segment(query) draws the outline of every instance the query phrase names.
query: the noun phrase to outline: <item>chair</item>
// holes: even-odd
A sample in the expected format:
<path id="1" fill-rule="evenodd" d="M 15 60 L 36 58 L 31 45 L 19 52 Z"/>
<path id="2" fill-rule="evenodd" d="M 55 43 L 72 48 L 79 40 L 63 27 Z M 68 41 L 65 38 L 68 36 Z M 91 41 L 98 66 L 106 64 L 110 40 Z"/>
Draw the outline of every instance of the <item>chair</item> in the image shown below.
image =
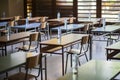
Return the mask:
<path id="1" fill-rule="evenodd" d="M 89 35 L 87 36 L 83 36 L 81 42 L 80 41 L 81 47 L 78 49 L 71 49 L 67 51 L 66 50 L 67 56 L 66 57 L 66 61 L 65 74 L 67 70 L 68 58 L 69 54 L 71 57 L 71 68 L 72 66 L 72 58 L 73 54 L 77 54 L 78 57 L 85 56 L 86 60 L 88 61 L 87 55 L 86 52 L 88 51 L 89 45 Z M 80 66 L 80 62 L 78 58 L 78 60 Z"/>
<path id="2" fill-rule="evenodd" d="M 94 25 L 93 23 L 94 28 L 101 27 L 103 26 L 103 18 L 100 18 L 99 22 L 98 20 Z"/>
<path id="3" fill-rule="evenodd" d="M 42 23 L 47 21 L 48 17 L 41 17 L 40 22 Z"/>
<path id="4" fill-rule="evenodd" d="M 9 25 L 5 28 L 0 30 L 1 34 L 2 35 L 6 35 L 8 33 L 8 29 L 9 27 L 9 32 L 10 34 L 14 32 L 10 29 L 15 26 L 15 22 L 13 21 L 11 21 L 7 24 Z"/>
<path id="5" fill-rule="evenodd" d="M 39 45 L 40 44 L 38 44 L 40 40 L 41 42 L 41 33 L 37 32 L 33 32 L 32 34 L 31 32 L 29 39 L 29 43 L 27 44 L 24 43 L 22 47 L 17 47 L 18 51 L 20 50 L 25 51 L 32 51 L 30 52 L 35 51 L 37 52 L 37 49 Z"/>
<path id="6" fill-rule="evenodd" d="M 21 16 L 16 16 L 14 17 L 15 25 L 18 25 L 17 21 L 21 19 L 23 17 Z"/>
<path id="7" fill-rule="evenodd" d="M 39 32 L 43 32 L 46 37 L 47 35 L 47 40 L 49 36 L 49 24 L 48 26 L 47 22 L 42 22 L 40 28 L 39 27 Z"/>
<path id="8" fill-rule="evenodd" d="M 8 77 L 5 79 L 10 80 L 33 80 L 33 79 L 37 80 L 38 76 L 39 78 L 40 72 L 42 76 L 41 75 L 41 80 L 44 80 L 42 79 L 43 77 L 42 78 L 43 74 L 41 72 L 42 68 L 43 70 L 41 61 L 42 57 L 44 57 L 45 59 L 45 69 L 44 67 L 45 73 L 45 80 L 47 80 L 46 68 L 46 56 L 43 56 L 39 55 L 39 53 L 26 53 L 28 54 L 27 57 L 25 67 L 25 71 L 24 72 L 22 71 L 17 73 L 10 76 L 6 76 Z M 33 74 L 32 71 L 34 68 L 35 70 L 37 65 L 38 67 L 36 73 L 37 74 Z"/>
<path id="9" fill-rule="evenodd" d="M 80 33 L 87 34 L 89 34 L 90 28 L 90 24 L 85 24 L 82 31 L 80 31 Z"/>
<path id="10" fill-rule="evenodd" d="M 105 34 L 104 37 L 107 38 L 107 46 L 113 44 L 114 40 L 116 43 L 119 39 L 119 33 L 107 33 L 109 34 Z"/>
<path id="11" fill-rule="evenodd" d="M 74 22 L 75 17 L 74 19 L 74 17 L 70 17 L 68 23 L 73 24 Z"/>

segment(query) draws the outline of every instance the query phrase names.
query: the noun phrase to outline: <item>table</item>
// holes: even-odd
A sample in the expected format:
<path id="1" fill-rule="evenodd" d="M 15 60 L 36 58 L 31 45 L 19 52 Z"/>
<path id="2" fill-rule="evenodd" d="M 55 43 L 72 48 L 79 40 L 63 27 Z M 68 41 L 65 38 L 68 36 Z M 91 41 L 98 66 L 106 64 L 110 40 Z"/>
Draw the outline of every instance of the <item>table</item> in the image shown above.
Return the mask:
<path id="1" fill-rule="evenodd" d="M 57 18 L 53 19 L 49 19 L 46 21 L 51 22 L 60 22 L 60 21 L 64 22 L 65 18 L 67 21 L 71 19 L 70 18 L 76 19 L 74 18 L 76 17 L 62 17 L 58 19 Z"/>
<path id="2" fill-rule="evenodd" d="M 115 60 L 115 57 L 113 56 L 118 55 L 119 57 L 120 47 L 120 41 L 119 41 L 115 43 L 106 47 L 105 50 L 106 48 L 107 58 L 107 59 L 114 58 Z M 112 52 L 108 52 L 112 50 L 113 50 Z M 117 58 L 116 57 L 116 59 L 117 59 Z"/>
<path id="3" fill-rule="evenodd" d="M 6 36 L 1 36 L 0 39 L 0 45 L 2 45 L 6 48 L 4 49 L 5 51 L 5 55 L 7 55 L 7 45 L 10 45 L 12 43 L 13 45 L 16 41 L 26 38 L 28 38 L 30 34 L 30 32 L 19 32 L 21 33 L 11 34 L 10 36 L 4 35 Z"/>
<path id="4" fill-rule="evenodd" d="M 89 35 L 87 34 L 75 34 L 71 33 L 73 34 L 68 34 L 61 37 L 61 41 L 58 41 L 60 40 L 56 38 L 52 38 L 52 39 L 40 42 L 40 54 L 45 53 L 53 53 L 53 51 L 61 50 L 62 52 L 61 51 L 62 59 L 62 75 L 64 75 L 64 50 L 65 48 L 74 44 L 79 43 L 83 36 Z M 91 36 L 90 38 L 90 48 L 89 52 L 90 50 L 89 58 L 92 59 L 92 45 Z M 44 48 L 43 46 L 47 45 L 45 46 L 48 46 Z"/>
<path id="5" fill-rule="evenodd" d="M 88 63 L 81 65 L 83 66 L 78 67 L 78 74 L 74 74 L 71 72 L 68 73 L 64 76 L 57 79 L 58 80 L 114 80 L 114 79 L 120 72 L 120 63 L 119 62 L 105 61 L 95 60 L 94 60 L 87 62 Z"/>
<path id="6" fill-rule="evenodd" d="M 112 33 L 117 31 L 120 30 L 120 25 L 107 25 L 107 26 L 94 29 L 94 30 L 91 31 L 94 33 Z"/>
<path id="7" fill-rule="evenodd" d="M 83 28 L 85 24 L 67 24 L 67 26 L 59 26 L 55 28 L 51 28 L 51 30 L 55 31 L 53 30 L 57 31 L 59 27 L 60 27 L 62 31 L 68 31 L 72 30 L 70 31 L 77 29 Z"/>
<path id="8" fill-rule="evenodd" d="M 101 18 L 94 18 L 92 19 L 80 19 L 77 21 L 81 22 L 90 23 L 95 23 L 101 20 L 99 19 Z"/>
<path id="9" fill-rule="evenodd" d="M 38 21 L 40 22 L 41 17 L 31 17 L 33 18 L 28 18 L 29 23 L 32 23 Z M 17 21 L 18 25 L 21 25 L 26 24 L 26 18 L 22 18 L 24 19 L 20 19 Z"/>
<path id="10" fill-rule="evenodd" d="M 15 68 L 20 66 L 21 65 L 25 64 L 26 60 L 26 56 L 25 52 L 18 52 L 5 56 L 0 57 L 0 74 L 4 73 Z"/>
<path id="11" fill-rule="evenodd" d="M 40 27 L 40 23 L 29 23 L 31 24 L 20 25 L 12 27 L 14 30 L 15 28 L 17 33 L 19 29 L 20 30 L 24 30 L 25 31 L 29 29 L 35 29 L 36 32 L 36 28 Z"/>
<path id="12" fill-rule="evenodd" d="M 5 18 L 0 18 L 0 22 L 6 22 L 10 21 L 14 19 L 14 17 L 3 17 Z"/>
<path id="13" fill-rule="evenodd" d="M 71 18 L 75 19 L 75 17 L 62 17 L 58 19 L 56 18 L 52 19 L 48 19 L 47 22 L 49 23 L 50 27 L 51 28 L 59 26 L 64 24 L 65 20 L 69 23 L 69 22 Z"/>
<path id="14" fill-rule="evenodd" d="M 108 20 L 105 22 L 112 23 L 120 23 L 120 20 Z"/>
<path id="15" fill-rule="evenodd" d="M 8 23 L 9 22 L 0 22 L 0 27 L 3 26 L 5 26 L 6 27 Z"/>

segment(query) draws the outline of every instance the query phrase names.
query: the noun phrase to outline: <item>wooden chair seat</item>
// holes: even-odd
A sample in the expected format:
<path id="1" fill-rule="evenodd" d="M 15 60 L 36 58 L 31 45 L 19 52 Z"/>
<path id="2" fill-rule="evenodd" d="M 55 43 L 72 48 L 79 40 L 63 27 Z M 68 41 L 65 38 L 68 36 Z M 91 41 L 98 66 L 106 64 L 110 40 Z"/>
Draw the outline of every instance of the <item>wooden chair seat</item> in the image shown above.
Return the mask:
<path id="1" fill-rule="evenodd" d="M 29 51 L 34 51 L 36 47 L 37 46 L 30 46 L 30 50 L 29 47 L 29 45 L 24 45 L 24 46 L 17 48 L 20 50 L 27 51 L 31 50 Z"/>
<path id="2" fill-rule="evenodd" d="M 72 54 L 78 54 L 79 56 L 84 55 L 84 51 L 81 52 L 81 54 L 80 54 L 80 50 L 76 49 L 71 49 L 68 51 L 66 51 L 67 53 Z"/>

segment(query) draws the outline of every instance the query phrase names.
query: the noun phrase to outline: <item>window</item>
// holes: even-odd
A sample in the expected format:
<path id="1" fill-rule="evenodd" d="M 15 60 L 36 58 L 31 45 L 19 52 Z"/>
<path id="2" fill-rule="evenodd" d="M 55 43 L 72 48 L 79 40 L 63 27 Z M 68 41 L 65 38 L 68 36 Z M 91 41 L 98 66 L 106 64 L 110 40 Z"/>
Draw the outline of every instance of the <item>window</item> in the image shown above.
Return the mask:
<path id="1" fill-rule="evenodd" d="M 88 14 L 92 14 L 91 15 L 92 18 L 96 18 L 96 0 L 78 0 L 78 5 L 77 3 L 78 7 L 78 14 L 77 12 L 78 20 L 79 22 L 79 19 L 85 19 L 86 18 L 87 19 L 88 18 Z"/>
<path id="2" fill-rule="evenodd" d="M 120 0 L 102 0 L 102 17 L 106 18 L 108 20 L 112 20 L 110 19 L 114 20 L 117 20 L 118 19 L 118 15 L 120 12 Z"/>

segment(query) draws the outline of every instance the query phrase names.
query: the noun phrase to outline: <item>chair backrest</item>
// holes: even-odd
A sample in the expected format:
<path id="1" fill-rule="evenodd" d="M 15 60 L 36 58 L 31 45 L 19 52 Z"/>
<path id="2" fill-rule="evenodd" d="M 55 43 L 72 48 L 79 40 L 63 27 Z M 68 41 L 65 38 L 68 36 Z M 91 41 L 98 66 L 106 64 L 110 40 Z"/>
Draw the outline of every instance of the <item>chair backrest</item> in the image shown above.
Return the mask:
<path id="1" fill-rule="evenodd" d="M 26 68 L 30 69 L 35 68 L 38 64 L 39 66 L 39 61 L 40 63 L 39 58 L 39 54 L 37 53 L 30 53 L 31 55 L 33 56 L 27 57 L 27 58 L 26 62 L 27 60 Z M 28 54 L 29 54 L 29 53 L 28 53 Z"/>
<path id="2" fill-rule="evenodd" d="M 31 34 L 30 35 L 30 41 L 38 41 L 39 37 L 39 32 L 35 32 Z"/>
<path id="3" fill-rule="evenodd" d="M 38 42 L 41 41 L 41 36 L 39 32 L 35 32 L 31 34 L 30 33 L 29 42 L 30 42 L 29 45 L 29 50 L 32 45 L 32 42 L 36 42 L 36 48 L 38 48 Z"/>
<path id="4" fill-rule="evenodd" d="M 40 27 L 41 29 L 45 29 L 47 26 L 47 22 L 42 22 Z"/>
<path id="5" fill-rule="evenodd" d="M 83 36 L 81 42 L 80 55 L 81 53 L 82 52 L 87 52 L 89 47 L 89 43 L 90 35 L 86 35 L 88 36 Z"/>
<path id="6" fill-rule="evenodd" d="M 27 80 L 29 73 L 28 75 L 28 70 L 31 69 L 33 69 L 37 67 L 35 66 L 40 66 L 38 67 L 38 71 L 36 75 L 37 78 L 40 74 L 41 70 L 41 65 L 40 61 L 41 63 L 41 58 L 42 58 L 40 54 L 38 53 L 32 53 L 32 56 L 28 57 L 27 56 L 26 63 L 26 71 L 25 80 Z M 28 52 L 28 54 L 29 54 L 29 53 Z"/>
<path id="7" fill-rule="evenodd" d="M 72 17 L 69 19 L 69 23 L 74 23 L 74 17 Z"/>
<path id="8" fill-rule="evenodd" d="M 43 16 L 45 17 L 41 17 L 40 22 L 42 22 L 43 23 L 44 21 L 45 23 L 48 18 L 48 17 Z"/>
<path id="9" fill-rule="evenodd" d="M 98 20 L 98 27 L 102 27 L 103 23 L 103 18 L 100 18 L 99 22 Z"/>
<path id="10" fill-rule="evenodd" d="M 8 26 L 12 27 L 15 26 L 15 21 L 10 21 L 8 24 Z"/>
<path id="11" fill-rule="evenodd" d="M 89 33 L 90 25 L 91 24 L 86 24 L 83 29 L 84 34 L 85 33 Z"/>
<path id="12" fill-rule="evenodd" d="M 16 16 L 14 17 L 15 21 L 16 21 L 22 18 L 22 16 Z"/>

